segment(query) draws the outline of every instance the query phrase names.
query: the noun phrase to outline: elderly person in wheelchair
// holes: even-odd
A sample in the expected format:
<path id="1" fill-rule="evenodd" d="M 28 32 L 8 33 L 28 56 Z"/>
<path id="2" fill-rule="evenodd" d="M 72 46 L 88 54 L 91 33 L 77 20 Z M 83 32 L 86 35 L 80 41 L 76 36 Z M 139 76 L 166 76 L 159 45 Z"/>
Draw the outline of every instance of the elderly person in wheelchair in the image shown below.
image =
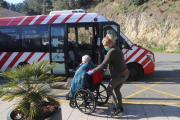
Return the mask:
<path id="1" fill-rule="evenodd" d="M 84 88 L 88 88 L 89 86 L 88 81 L 86 79 L 86 72 L 91 69 L 95 68 L 95 66 L 93 62 L 92 63 L 91 59 L 89 55 L 84 55 L 82 58 L 82 62 L 79 67 L 78 67 L 73 79 L 71 85 L 69 93 L 69 98 L 72 99 L 74 98 L 74 93 L 78 90 Z"/>
<path id="2" fill-rule="evenodd" d="M 106 91 L 106 87 L 101 83 L 102 79 L 102 75 L 101 71 L 98 72 L 90 76 L 87 74 L 87 71 L 91 70 L 96 67 L 95 66 L 91 59 L 89 55 L 84 55 L 82 58 L 82 62 L 78 68 L 71 83 L 71 86 L 69 92 L 66 96 L 67 101 L 69 98 L 70 100 L 70 106 L 73 108 L 77 107 L 81 112 L 88 114 L 92 113 L 96 108 L 96 105 L 102 105 L 106 104 L 109 98 L 107 93 Z"/>

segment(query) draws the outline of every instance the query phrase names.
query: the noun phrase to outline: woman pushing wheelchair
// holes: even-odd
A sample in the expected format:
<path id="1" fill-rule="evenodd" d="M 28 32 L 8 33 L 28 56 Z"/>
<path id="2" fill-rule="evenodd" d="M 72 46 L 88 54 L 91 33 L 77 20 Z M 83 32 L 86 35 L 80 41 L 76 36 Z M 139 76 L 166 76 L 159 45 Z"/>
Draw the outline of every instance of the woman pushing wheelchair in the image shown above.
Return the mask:
<path id="1" fill-rule="evenodd" d="M 108 86 L 106 90 L 113 103 L 115 107 L 114 109 L 114 113 L 110 116 L 114 116 L 122 112 L 123 112 L 122 100 L 122 96 L 120 90 L 123 84 L 126 80 L 128 78 L 129 74 L 126 64 L 124 60 L 124 56 L 123 53 L 119 47 L 114 45 L 115 41 L 111 35 L 109 34 L 107 34 L 105 38 L 102 41 L 102 43 L 106 51 L 108 51 L 106 57 L 100 65 L 92 70 L 93 71 L 88 71 L 87 74 L 92 75 L 97 72 L 100 71 L 108 65 L 110 71 L 111 79 L 109 82 Z M 113 95 L 113 91 L 114 89 L 118 102 L 117 104 L 117 102 L 114 93 Z"/>

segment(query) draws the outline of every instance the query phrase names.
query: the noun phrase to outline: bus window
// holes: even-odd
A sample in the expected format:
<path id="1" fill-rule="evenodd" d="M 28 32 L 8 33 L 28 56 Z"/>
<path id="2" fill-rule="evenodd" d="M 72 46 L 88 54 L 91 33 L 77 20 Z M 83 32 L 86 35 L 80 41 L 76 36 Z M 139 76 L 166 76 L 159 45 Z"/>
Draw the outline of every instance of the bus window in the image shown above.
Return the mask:
<path id="1" fill-rule="evenodd" d="M 115 45 L 118 46 L 119 46 L 118 43 L 118 35 L 117 26 L 115 25 L 103 25 L 103 38 L 106 37 L 106 34 L 111 34 L 115 41 Z M 103 50 L 103 57 L 104 55 L 103 59 L 104 59 L 107 53 L 107 51 L 105 50 Z"/>
<path id="2" fill-rule="evenodd" d="M 118 35 L 119 33 L 117 31 L 117 26 L 115 25 L 104 25 L 103 28 L 103 39 L 106 35 L 107 34 L 111 34 L 115 41 L 115 45 L 118 46 Z"/>
<path id="3" fill-rule="evenodd" d="M 49 38 L 48 25 L 43 25 L 39 26 L 33 25 L 35 26 L 23 26 L 22 29 L 22 43 L 23 51 L 28 52 L 48 52 L 49 50 Z"/>
<path id="4" fill-rule="evenodd" d="M 60 53 L 64 53 L 64 27 L 60 27 L 58 26 L 56 27 L 51 27 L 51 40 L 52 38 L 51 42 L 52 52 L 56 52 L 56 48 L 58 48 Z"/>
<path id="5" fill-rule="evenodd" d="M 19 31 L 17 30 L 16 32 L 16 27 L 12 28 L 13 27 L 4 29 L 0 28 L 0 51 L 13 52 L 18 52 L 20 50 L 21 46 L 19 35 L 17 32 Z"/>
<path id="6" fill-rule="evenodd" d="M 93 34 L 93 28 L 91 27 L 78 27 L 78 35 L 79 43 L 81 44 L 88 45 L 92 45 L 92 40 L 93 36 L 92 32 Z"/>
<path id="7" fill-rule="evenodd" d="M 76 27 L 70 27 L 72 28 L 68 28 L 68 40 L 69 44 L 71 42 L 76 42 L 75 28 Z"/>
<path id="8" fill-rule="evenodd" d="M 54 67 L 52 71 L 53 71 L 54 74 L 66 74 L 65 59 L 65 52 L 64 47 L 65 47 L 64 45 L 65 29 L 64 25 L 51 25 L 51 52 L 50 50 L 51 56 L 51 61 L 54 62 L 59 63 L 58 65 Z"/>

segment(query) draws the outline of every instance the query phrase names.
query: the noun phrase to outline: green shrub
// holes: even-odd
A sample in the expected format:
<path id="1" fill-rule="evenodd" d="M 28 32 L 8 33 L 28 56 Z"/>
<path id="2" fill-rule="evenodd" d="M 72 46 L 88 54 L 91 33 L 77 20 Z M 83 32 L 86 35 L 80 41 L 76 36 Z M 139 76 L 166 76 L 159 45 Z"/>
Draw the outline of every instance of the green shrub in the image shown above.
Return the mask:
<path id="1" fill-rule="evenodd" d="M 152 16 L 154 14 L 150 13 L 149 16 Z"/>
<path id="2" fill-rule="evenodd" d="M 128 0 L 128 2 L 132 5 L 137 5 L 137 6 L 142 4 L 147 1 L 149 0 Z"/>

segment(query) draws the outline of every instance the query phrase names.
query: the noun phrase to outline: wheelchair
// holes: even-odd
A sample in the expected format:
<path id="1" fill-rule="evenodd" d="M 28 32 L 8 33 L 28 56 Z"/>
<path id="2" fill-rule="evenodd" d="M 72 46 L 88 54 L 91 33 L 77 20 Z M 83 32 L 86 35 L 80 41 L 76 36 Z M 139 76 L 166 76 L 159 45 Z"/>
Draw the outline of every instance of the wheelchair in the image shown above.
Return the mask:
<path id="1" fill-rule="evenodd" d="M 107 103 L 109 99 L 109 97 L 106 91 L 106 86 L 100 82 L 99 82 L 95 84 L 93 83 L 92 76 L 86 75 L 86 78 L 88 82 L 89 86 L 89 88 L 85 88 L 77 90 L 74 95 L 74 99 L 69 101 L 71 102 L 69 103 L 70 107 L 75 108 L 77 107 L 81 112 L 86 114 L 90 114 L 95 110 L 97 105 L 100 106 L 101 106 Z"/>

